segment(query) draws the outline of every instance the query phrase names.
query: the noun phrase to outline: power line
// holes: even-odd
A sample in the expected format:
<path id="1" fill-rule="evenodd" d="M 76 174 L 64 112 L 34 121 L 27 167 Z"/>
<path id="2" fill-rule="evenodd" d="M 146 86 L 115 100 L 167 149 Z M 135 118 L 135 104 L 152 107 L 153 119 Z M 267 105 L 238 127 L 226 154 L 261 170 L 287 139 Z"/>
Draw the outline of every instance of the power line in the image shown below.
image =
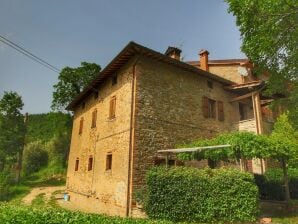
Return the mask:
<path id="1" fill-rule="evenodd" d="M 32 60 L 40 64 L 57 73 L 60 73 L 60 69 L 50 64 L 44 60 L 35 55 L 17 44 L 0 35 L 0 41 L 5 44 L 9 46 L 17 51 L 22 54 L 28 57 Z"/>

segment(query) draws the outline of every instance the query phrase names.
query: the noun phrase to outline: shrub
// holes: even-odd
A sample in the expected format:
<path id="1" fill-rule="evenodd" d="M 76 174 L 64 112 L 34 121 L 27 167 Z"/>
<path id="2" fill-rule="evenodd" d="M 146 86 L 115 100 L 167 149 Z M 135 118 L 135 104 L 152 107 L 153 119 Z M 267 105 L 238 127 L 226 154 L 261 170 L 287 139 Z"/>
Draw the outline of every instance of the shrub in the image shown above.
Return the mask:
<path id="1" fill-rule="evenodd" d="M 177 167 L 168 169 L 159 167 L 149 171 L 146 178 L 147 188 L 147 196 L 144 202 L 144 208 L 149 217 L 153 218 L 170 220 L 175 221 L 197 221 L 201 222 L 224 221 L 254 221 L 258 213 L 258 190 L 254 182 L 253 175 L 233 169 L 200 169 L 181 167 Z"/>
<path id="2" fill-rule="evenodd" d="M 270 200 L 281 200 L 279 201 L 285 200 L 284 190 L 283 185 L 283 173 L 282 169 L 268 169 L 270 170 L 266 171 L 265 175 L 259 175 L 255 174 L 255 181 L 259 189 L 261 199 Z M 292 199 L 298 199 L 298 169 L 296 168 L 289 168 L 288 172 L 290 193 Z"/>
<path id="3" fill-rule="evenodd" d="M 0 173 L 0 201 L 5 201 L 9 199 L 10 188 L 11 180 L 11 176 L 9 172 L 3 171 L 1 172 Z"/>
<path id="4" fill-rule="evenodd" d="M 79 212 L 68 211 L 63 209 L 53 208 L 49 208 L 22 206 L 15 205 L 4 203 L 0 204 L 0 223 L 14 223 L 12 224 L 20 223 L 24 224 L 25 223 L 29 224 L 36 223 L 58 224 L 79 223 L 87 223 L 91 224 L 95 223 L 102 224 L 155 224 L 174 224 L 166 221 L 152 221 L 145 219 L 136 219 L 115 217 L 111 217 L 102 215 L 94 214 L 86 214 Z"/>
<path id="5" fill-rule="evenodd" d="M 35 142 L 29 143 L 26 147 L 24 151 L 23 164 L 23 171 L 25 175 L 28 175 L 38 171 L 40 168 L 46 165 L 47 165 L 48 159 L 48 154 L 46 150 L 45 151 L 44 146 L 41 142 L 37 141 Z"/>

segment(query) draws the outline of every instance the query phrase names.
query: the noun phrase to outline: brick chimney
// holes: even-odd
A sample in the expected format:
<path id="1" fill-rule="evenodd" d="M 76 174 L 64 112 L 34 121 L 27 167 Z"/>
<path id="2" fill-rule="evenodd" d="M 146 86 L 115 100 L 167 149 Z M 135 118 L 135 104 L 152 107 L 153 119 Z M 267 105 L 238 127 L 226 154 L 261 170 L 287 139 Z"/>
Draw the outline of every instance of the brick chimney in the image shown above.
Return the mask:
<path id="1" fill-rule="evenodd" d="M 175 59 L 178 60 L 182 59 L 180 57 L 182 51 L 178 48 L 169 46 L 165 53 L 165 55 Z"/>
<path id="2" fill-rule="evenodd" d="M 207 50 L 202 49 L 199 53 L 200 57 L 200 67 L 202 70 L 209 71 L 208 61 L 208 57 L 209 53 Z"/>

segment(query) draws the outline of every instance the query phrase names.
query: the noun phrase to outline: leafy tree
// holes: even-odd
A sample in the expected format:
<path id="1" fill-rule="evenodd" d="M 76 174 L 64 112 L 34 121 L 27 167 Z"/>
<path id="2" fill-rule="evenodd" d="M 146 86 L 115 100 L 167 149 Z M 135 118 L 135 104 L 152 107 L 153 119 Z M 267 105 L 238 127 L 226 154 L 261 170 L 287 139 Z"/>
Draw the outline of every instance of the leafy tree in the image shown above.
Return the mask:
<path id="1" fill-rule="evenodd" d="M 54 110 L 64 110 L 67 105 L 72 101 L 74 97 L 81 93 L 84 88 L 93 80 L 100 71 L 101 67 L 97 64 L 93 63 L 82 62 L 80 67 L 75 68 L 67 67 L 63 68 L 58 78 L 58 83 L 54 85 L 53 99 L 51 108 Z"/>
<path id="2" fill-rule="evenodd" d="M 242 41 L 242 49 L 253 63 L 257 64 L 256 73 L 260 74 L 266 71 L 270 73 L 270 77 L 267 90 L 268 94 L 281 93 L 288 97 L 277 103 L 285 104 L 288 108 L 290 112 L 290 117 L 296 128 L 298 128 L 298 116 L 297 112 L 298 104 L 298 82 L 297 77 L 298 71 L 297 67 L 298 57 L 298 0 L 225 0 L 229 5 L 229 12 L 232 12 L 236 18 L 236 22 L 240 30 Z"/>
<path id="3" fill-rule="evenodd" d="M 1 168 L 3 169 L 6 163 L 9 162 L 10 164 L 17 161 L 18 166 L 17 167 L 18 172 L 17 175 L 17 181 L 19 181 L 20 176 L 20 172 L 22 164 L 22 157 L 23 153 L 24 141 L 26 129 L 24 122 L 24 118 L 21 113 L 23 106 L 22 98 L 15 92 L 5 92 L 0 102 L 0 150 Z"/>
<path id="4" fill-rule="evenodd" d="M 42 142 L 38 141 L 34 141 L 36 142 L 32 142 L 26 145 L 24 152 L 23 165 L 23 171 L 25 175 L 29 175 L 33 173 L 33 172 L 37 172 L 40 168 L 48 164 L 48 154 L 46 150 L 45 151 L 45 146 Z"/>

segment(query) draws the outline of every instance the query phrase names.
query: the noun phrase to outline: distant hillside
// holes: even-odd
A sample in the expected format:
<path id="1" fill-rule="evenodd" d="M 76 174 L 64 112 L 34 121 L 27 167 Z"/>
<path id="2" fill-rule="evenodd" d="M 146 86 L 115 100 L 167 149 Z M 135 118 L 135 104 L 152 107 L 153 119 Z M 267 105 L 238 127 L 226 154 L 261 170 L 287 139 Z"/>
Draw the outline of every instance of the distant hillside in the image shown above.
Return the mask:
<path id="1" fill-rule="evenodd" d="M 68 133 L 71 131 L 72 123 L 72 119 L 70 115 L 59 112 L 50 112 L 52 113 L 40 114 L 33 114 L 29 115 L 27 130 L 27 136 L 26 134 L 27 143 L 30 142 L 38 140 L 43 142 L 47 142 L 51 140 L 54 136 L 59 134 L 60 133 Z"/>

